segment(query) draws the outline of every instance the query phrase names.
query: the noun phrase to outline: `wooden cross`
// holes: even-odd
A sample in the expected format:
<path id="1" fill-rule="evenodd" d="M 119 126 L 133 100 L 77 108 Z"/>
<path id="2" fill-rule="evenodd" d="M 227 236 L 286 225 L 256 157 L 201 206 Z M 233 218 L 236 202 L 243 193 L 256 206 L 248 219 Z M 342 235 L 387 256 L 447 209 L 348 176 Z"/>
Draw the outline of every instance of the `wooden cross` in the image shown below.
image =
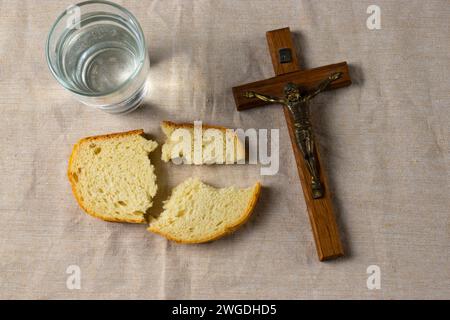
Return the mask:
<path id="1" fill-rule="evenodd" d="M 256 98 L 250 100 L 243 95 L 247 92 L 253 91 L 270 96 L 283 96 L 284 86 L 289 82 L 295 83 L 306 90 L 311 90 L 333 73 L 342 72 L 341 78 L 333 82 L 327 89 L 335 89 L 351 85 L 347 63 L 343 62 L 307 70 L 301 70 L 293 43 L 292 36 L 289 28 L 284 28 L 267 32 L 266 35 L 273 66 L 276 76 L 272 78 L 238 86 L 232 89 L 238 111 L 269 104 Z M 311 177 L 297 143 L 291 114 L 285 105 L 284 112 L 294 152 L 300 179 L 306 203 L 320 261 L 336 258 L 344 254 L 333 209 L 328 182 L 322 166 L 320 164 L 320 156 L 316 146 L 315 150 L 319 165 L 320 178 L 324 188 L 324 197 L 317 199 L 313 199 L 310 190 Z"/>

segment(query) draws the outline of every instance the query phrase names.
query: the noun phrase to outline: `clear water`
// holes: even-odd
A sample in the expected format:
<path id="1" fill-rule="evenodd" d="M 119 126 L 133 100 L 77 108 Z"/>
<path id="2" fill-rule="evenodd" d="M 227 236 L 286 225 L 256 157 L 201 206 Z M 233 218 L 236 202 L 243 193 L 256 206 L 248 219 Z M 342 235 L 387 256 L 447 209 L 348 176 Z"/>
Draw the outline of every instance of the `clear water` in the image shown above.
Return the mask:
<path id="1" fill-rule="evenodd" d="M 98 14 L 87 17 L 82 17 L 83 28 L 69 31 L 62 36 L 57 47 L 59 60 L 59 68 L 63 73 L 67 81 L 77 90 L 88 93 L 105 94 L 115 91 L 133 74 L 139 62 L 141 48 L 136 40 L 136 36 L 123 19 L 117 16 L 104 13 Z"/>

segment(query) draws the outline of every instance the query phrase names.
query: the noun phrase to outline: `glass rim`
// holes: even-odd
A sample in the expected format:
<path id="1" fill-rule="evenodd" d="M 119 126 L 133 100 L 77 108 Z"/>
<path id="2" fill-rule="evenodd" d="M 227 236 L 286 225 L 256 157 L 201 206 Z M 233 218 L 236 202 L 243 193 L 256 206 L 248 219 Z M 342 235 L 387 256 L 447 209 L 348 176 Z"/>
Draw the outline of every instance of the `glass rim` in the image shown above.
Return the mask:
<path id="1" fill-rule="evenodd" d="M 130 18 L 137 28 L 138 34 L 144 48 L 143 52 L 139 58 L 139 64 L 130 76 L 119 86 L 108 92 L 97 93 L 95 92 L 87 93 L 76 89 L 66 84 L 66 82 L 63 78 L 59 76 L 51 62 L 50 53 L 50 41 L 57 26 L 67 13 L 67 9 L 60 14 L 52 25 L 47 37 L 46 44 L 46 56 L 47 64 L 52 74 L 61 85 L 66 89 L 78 95 L 90 97 L 100 97 L 109 95 L 121 89 L 131 82 L 132 80 L 136 78 L 144 66 L 147 55 L 147 50 L 146 43 L 143 31 L 136 17 L 127 9 L 113 2 L 101 0 L 90 0 L 88 1 L 84 1 L 73 5 L 73 6 L 80 7 L 92 4 L 99 4 L 111 6 L 123 12 Z"/>

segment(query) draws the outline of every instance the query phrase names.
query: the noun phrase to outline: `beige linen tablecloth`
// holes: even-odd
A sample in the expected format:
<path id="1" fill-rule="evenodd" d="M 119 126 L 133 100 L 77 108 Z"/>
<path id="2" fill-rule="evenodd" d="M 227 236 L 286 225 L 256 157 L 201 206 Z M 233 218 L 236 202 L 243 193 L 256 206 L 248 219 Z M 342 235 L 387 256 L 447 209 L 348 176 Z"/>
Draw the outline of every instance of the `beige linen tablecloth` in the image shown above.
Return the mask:
<path id="1" fill-rule="evenodd" d="M 0 298 L 147 298 L 154 299 L 177 298 L 364 298 L 450 298 L 449 244 L 450 212 L 449 176 L 450 70 L 450 1 L 287 1 L 117 1 L 132 11 L 140 21 L 149 45 L 151 64 L 151 89 L 142 108 L 127 116 L 110 115 L 80 104 L 52 78 L 45 61 L 44 46 L 51 23 L 72 1 L 4 1 L 0 2 L 0 214 Z M 163 137 L 158 123 L 163 119 L 190 121 L 196 120 L 239 128 L 280 129 L 280 170 L 275 176 L 260 176 L 260 165 L 199 167 L 167 165 L 155 160 L 162 196 L 183 179 L 194 175 L 217 187 L 231 185 L 248 186 L 260 179 L 264 188 L 253 218 L 241 230 L 226 238 L 206 245 L 176 245 L 146 231 L 144 225 L 106 223 L 84 214 L 74 200 L 66 176 L 67 162 L 73 144 L 83 136 L 142 128 L 160 142 Z M 351 87 L 323 94 L 314 101 L 312 110 L 317 139 L 332 187 L 339 225 L 347 254 L 346 258 L 324 263 L 318 261 L 282 110 L 278 105 L 236 113 L 231 91 L 232 86 L 274 76 L 264 32 L 286 26 L 295 32 L 302 66 L 309 68 L 342 61 L 349 62 L 354 83 Z M 370 30 L 366 25 L 368 6 L 373 4 L 381 8 L 381 30 Z M 367 267 L 377 265 L 381 273 L 381 289 L 368 290 Z M 79 267 L 81 288 L 71 290 L 67 283 L 72 264 Z"/>

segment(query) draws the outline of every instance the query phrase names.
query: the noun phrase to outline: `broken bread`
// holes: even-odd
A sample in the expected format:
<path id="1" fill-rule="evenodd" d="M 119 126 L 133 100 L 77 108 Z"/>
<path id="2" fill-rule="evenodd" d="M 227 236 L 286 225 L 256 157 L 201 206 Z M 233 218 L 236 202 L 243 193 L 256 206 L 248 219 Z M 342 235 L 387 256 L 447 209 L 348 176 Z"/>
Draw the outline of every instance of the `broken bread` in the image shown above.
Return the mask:
<path id="1" fill-rule="evenodd" d="M 156 218 L 151 218 L 148 230 L 161 235 L 173 241 L 181 243 L 200 243 L 212 241 L 222 237 L 234 231 L 248 220 L 255 206 L 260 193 L 261 186 L 258 182 L 252 187 L 244 189 L 233 187 L 218 189 L 205 184 L 198 179 L 191 178 L 174 188 L 170 197 L 165 202 L 163 207 L 164 211 Z"/>
<path id="2" fill-rule="evenodd" d="M 152 206 L 152 200 L 157 191 L 156 177 L 153 166 L 150 162 L 149 153 L 157 148 L 157 143 L 143 137 L 143 130 L 132 131 L 85 138 L 80 140 L 74 147 L 69 162 L 68 175 L 74 195 L 79 204 L 88 214 L 107 221 L 137 223 L 145 223 L 145 212 Z"/>
<path id="3" fill-rule="evenodd" d="M 201 165 L 202 164 L 230 164 L 245 161 L 245 149 L 234 130 L 223 127 L 201 124 L 197 126 L 197 122 L 192 123 L 176 123 L 169 121 L 162 121 L 161 126 L 162 130 L 166 136 L 166 140 L 162 148 L 162 152 L 161 159 L 165 162 L 173 161 L 181 163 Z"/>

